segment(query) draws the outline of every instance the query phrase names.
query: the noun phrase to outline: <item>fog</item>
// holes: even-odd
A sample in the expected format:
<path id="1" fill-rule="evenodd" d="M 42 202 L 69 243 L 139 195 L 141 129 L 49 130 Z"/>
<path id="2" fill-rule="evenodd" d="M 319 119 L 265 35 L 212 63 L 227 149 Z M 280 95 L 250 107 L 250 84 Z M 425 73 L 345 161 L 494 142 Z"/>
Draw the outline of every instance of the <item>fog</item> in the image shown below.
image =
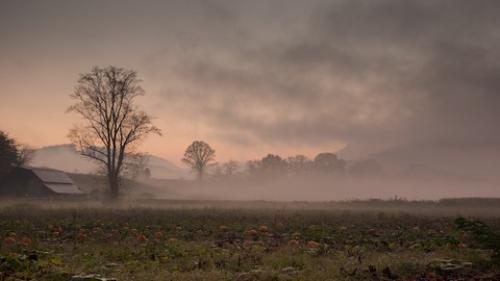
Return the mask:
<path id="1" fill-rule="evenodd" d="M 334 178 L 317 176 L 315 177 L 293 177 L 264 180 L 249 180 L 249 179 L 208 181 L 201 183 L 194 182 L 181 184 L 172 183 L 164 184 L 166 193 L 155 193 L 155 198 L 188 199 L 217 200 L 261 200 L 284 201 L 333 201 L 378 199 L 393 200 L 437 200 L 445 198 L 462 197 L 499 197 L 498 180 L 488 180 L 449 178 L 420 178 L 412 176 L 356 178 L 352 177 Z"/>
<path id="2" fill-rule="evenodd" d="M 72 124 L 81 121 L 65 112 L 79 73 L 87 71 L 94 65 L 117 65 L 137 70 L 147 95 L 140 99 L 141 108 L 152 115 L 155 123 L 164 133 L 163 137 L 154 137 L 141 143 L 140 151 L 156 157 L 149 164 L 151 179 L 136 179 L 137 195 L 149 194 L 159 198 L 265 200 L 339 200 L 377 198 L 437 199 L 448 197 L 500 197 L 500 78 L 500 2 L 458 0 L 430 1 L 411 0 L 261 1 L 171 1 L 47 1 L 3 1 L 0 5 L 0 62 L 0 128 L 18 140 L 35 148 L 68 143 L 67 133 Z M 340 175 L 297 175 L 288 171 L 283 174 L 263 177 L 247 174 L 246 163 L 273 154 L 284 158 L 300 154 L 312 160 L 321 152 L 334 153 L 347 164 Z M 202 183 L 181 161 L 185 148 L 196 139 L 204 140 L 216 150 L 214 162 L 239 161 L 241 170 L 238 176 L 220 179 L 211 169 Z M 39 150 L 31 165 L 55 168 L 76 174 L 94 173 L 98 168 L 74 154 L 43 153 Z M 349 169 L 355 162 L 375 160 L 382 166 L 380 174 L 360 177 L 350 174 Z"/>
<path id="3" fill-rule="evenodd" d="M 235 170 L 230 176 L 223 168 L 225 163 L 217 163 L 209 169 L 202 182 L 196 181 L 196 175 L 184 166 L 178 166 L 164 159 L 148 156 L 150 160 L 145 164 L 152 173 L 149 177 L 138 177 L 127 181 L 125 185 L 125 194 L 130 199 L 154 199 L 247 200 L 302 201 L 329 201 L 333 200 L 380 199 L 435 200 L 454 197 L 500 197 L 500 191 L 498 187 L 499 177 L 496 171 L 498 158 L 491 147 L 483 147 L 474 150 L 474 154 L 446 144 L 439 144 L 435 150 L 433 145 L 427 149 L 411 147 L 399 147 L 372 154 L 370 160 L 347 158 L 349 151 L 341 151 L 338 157 L 333 159 L 333 163 L 339 162 L 342 166 L 323 169 L 314 165 L 314 161 L 304 157 L 303 162 L 293 161 L 294 157 L 282 158 L 280 162 L 267 164 L 267 170 L 264 170 L 265 157 L 253 161 L 258 167 L 251 170 L 248 163 L 237 161 Z M 105 178 L 97 179 L 86 174 L 97 174 L 98 166 L 94 162 L 78 154 L 72 145 L 58 145 L 36 150 L 31 165 L 52 168 L 69 172 L 71 176 L 81 188 L 88 192 L 95 190 L 102 192 L 107 189 Z M 376 164 L 355 173 L 354 165 L 367 162 Z M 462 162 L 463 157 L 468 159 Z"/>

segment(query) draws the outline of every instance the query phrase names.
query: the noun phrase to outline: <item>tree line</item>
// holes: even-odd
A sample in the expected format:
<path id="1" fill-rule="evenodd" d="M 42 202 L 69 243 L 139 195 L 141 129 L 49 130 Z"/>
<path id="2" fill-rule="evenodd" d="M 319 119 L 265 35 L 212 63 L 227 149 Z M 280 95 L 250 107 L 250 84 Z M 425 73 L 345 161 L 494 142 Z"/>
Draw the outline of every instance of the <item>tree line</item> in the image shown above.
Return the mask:
<path id="1" fill-rule="evenodd" d="M 379 176 L 383 174 L 383 169 L 381 164 L 375 160 L 371 159 L 357 161 L 348 165 L 347 161 L 330 152 L 324 152 L 317 154 L 312 160 L 303 155 L 297 155 L 284 158 L 278 155 L 273 154 L 269 154 L 260 159 L 247 161 L 243 163 L 233 160 L 221 163 L 215 162 L 215 151 L 207 142 L 196 140 L 186 150 L 184 155 L 183 162 L 195 173 L 198 180 L 201 181 L 206 178 L 213 179 L 248 178 L 265 179 L 281 177 L 298 176 L 326 176 L 339 177 L 347 175 L 358 177 L 375 176 Z"/>

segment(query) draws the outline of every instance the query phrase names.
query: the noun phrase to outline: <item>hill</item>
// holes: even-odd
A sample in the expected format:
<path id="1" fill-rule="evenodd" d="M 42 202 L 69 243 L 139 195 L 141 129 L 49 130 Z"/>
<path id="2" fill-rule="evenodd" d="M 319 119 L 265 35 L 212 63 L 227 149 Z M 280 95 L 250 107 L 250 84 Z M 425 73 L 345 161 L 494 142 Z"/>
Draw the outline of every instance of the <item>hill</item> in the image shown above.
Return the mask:
<path id="1" fill-rule="evenodd" d="M 97 170 L 97 166 L 95 162 L 77 153 L 74 146 L 70 144 L 64 144 L 49 146 L 35 150 L 31 164 L 34 166 L 45 167 L 62 170 L 71 173 L 93 173 Z M 173 163 L 161 157 L 150 155 L 147 161 L 147 165 L 151 171 L 153 178 L 181 178 L 187 176 L 187 172 Z"/>

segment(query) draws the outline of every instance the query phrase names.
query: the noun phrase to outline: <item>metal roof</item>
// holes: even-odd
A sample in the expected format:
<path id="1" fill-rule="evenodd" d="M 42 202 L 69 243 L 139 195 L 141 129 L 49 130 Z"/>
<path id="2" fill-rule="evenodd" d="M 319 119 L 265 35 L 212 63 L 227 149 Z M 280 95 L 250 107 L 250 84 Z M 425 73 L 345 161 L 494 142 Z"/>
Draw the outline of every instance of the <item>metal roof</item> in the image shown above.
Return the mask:
<path id="1" fill-rule="evenodd" d="M 78 187 L 73 184 L 66 184 L 48 183 L 44 183 L 44 185 L 53 191 L 59 194 L 83 194 L 83 192 L 82 191 L 78 189 Z"/>
<path id="2" fill-rule="evenodd" d="M 69 184 L 73 184 L 73 182 L 67 175 L 67 174 L 61 171 L 49 169 L 37 168 L 31 168 L 32 172 L 45 183 L 58 183 Z"/>
<path id="3" fill-rule="evenodd" d="M 45 186 L 54 192 L 60 194 L 82 194 L 83 192 L 75 185 L 73 181 L 66 173 L 62 171 L 44 168 L 30 168 L 31 171 L 42 181 L 44 186 Z"/>

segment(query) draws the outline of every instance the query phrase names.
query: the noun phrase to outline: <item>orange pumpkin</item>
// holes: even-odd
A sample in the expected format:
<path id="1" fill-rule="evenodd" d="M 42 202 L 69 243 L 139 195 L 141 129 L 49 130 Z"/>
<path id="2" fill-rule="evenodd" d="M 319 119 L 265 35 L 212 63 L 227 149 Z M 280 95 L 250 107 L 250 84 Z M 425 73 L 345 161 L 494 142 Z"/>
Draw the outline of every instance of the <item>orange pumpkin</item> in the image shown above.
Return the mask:
<path id="1" fill-rule="evenodd" d="M 136 238 L 137 242 L 142 243 L 146 242 L 147 241 L 147 237 L 143 234 L 138 234 Z"/>
<path id="2" fill-rule="evenodd" d="M 76 241 L 82 242 L 86 240 L 87 239 L 87 235 L 83 232 L 79 232 L 76 238 L 78 240 Z"/>
<path id="3" fill-rule="evenodd" d="M 259 231 L 262 232 L 267 232 L 268 231 L 268 227 L 264 225 L 262 225 L 259 227 Z"/>
<path id="4" fill-rule="evenodd" d="M 161 240 L 163 237 L 163 233 L 160 231 L 156 231 L 154 234 L 155 239 L 157 240 Z"/>
<path id="5" fill-rule="evenodd" d="M 32 240 L 30 238 L 26 237 L 24 237 L 21 241 L 20 243 L 24 246 L 27 247 L 31 245 L 32 244 Z"/>
<path id="6" fill-rule="evenodd" d="M 290 247 L 294 248 L 299 246 L 299 241 L 294 239 L 292 239 L 288 241 L 287 245 Z"/>
<path id="7" fill-rule="evenodd" d="M 246 231 L 245 230 L 244 235 L 249 236 L 255 236 L 259 233 L 257 231 L 253 229 L 250 229 Z"/>
<path id="8" fill-rule="evenodd" d="M 6 237 L 3 242 L 3 244 L 7 246 L 11 246 L 15 244 L 16 244 L 16 239 L 13 237 Z"/>
<path id="9" fill-rule="evenodd" d="M 320 244 L 318 242 L 312 241 L 308 241 L 307 243 L 307 247 L 311 249 L 315 249 L 320 247 Z"/>

